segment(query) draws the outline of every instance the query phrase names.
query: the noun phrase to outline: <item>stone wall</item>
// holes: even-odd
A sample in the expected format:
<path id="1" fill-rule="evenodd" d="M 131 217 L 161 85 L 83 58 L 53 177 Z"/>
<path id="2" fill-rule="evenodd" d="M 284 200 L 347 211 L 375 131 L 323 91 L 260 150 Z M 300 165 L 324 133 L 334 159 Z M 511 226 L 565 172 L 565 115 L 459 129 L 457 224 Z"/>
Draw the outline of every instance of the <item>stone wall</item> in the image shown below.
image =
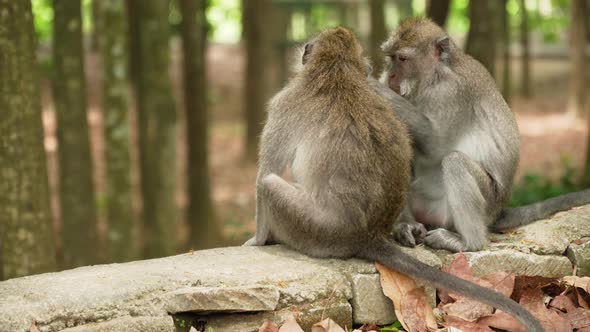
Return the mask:
<path id="1" fill-rule="evenodd" d="M 372 263 L 354 259 L 345 261 L 313 259 L 289 250 L 282 246 L 263 247 L 234 247 L 200 251 L 171 257 L 120 264 L 101 265 L 8 280 L 0 283 L 0 331 L 28 331 L 34 319 L 40 331 L 92 332 L 101 331 L 187 331 L 190 326 L 210 327 L 214 331 L 256 331 L 265 318 L 280 322 L 292 313 L 300 313 L 301 325 L 305 328 L 325 317 L 330 317 L 342 326 L 350 327 L 352 323 L 377 322 L 384 325 L 395 320 L 391 303 L 382 293 L 377 272 Z M 476 276 L 506 269 L 519 274 L 553 276 L 571 275 L 575 264 L 578 275 L 587 275 L 590 271 L 590 227 L 590 205 L 557 214 L 551 219 L 538 221 L 508 234 L 492 234 L 487 250 L 466 254 Z M 424 262 L 439 267 L 449 264 L 455 255 L 445 251 L 433 251 L 420 246 L 406 251 Z M 429 294 L 434 302 L 434 290 L 430 289 Z"/>

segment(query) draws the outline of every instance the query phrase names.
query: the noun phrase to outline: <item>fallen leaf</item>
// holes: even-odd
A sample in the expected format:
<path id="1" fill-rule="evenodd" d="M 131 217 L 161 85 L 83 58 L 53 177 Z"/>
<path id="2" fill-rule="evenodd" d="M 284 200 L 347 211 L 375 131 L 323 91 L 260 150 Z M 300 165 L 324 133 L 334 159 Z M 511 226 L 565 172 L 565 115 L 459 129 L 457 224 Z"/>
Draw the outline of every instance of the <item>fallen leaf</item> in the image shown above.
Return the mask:
<path id="1" fill-rule="evenodd" d="M 34 320 L 32 320 L 32 324 L 29 330 L 29 332 L 40 332 L 36 325 L 36 321 Z"/>
<path id="2" fill-rule="evenodd" d="M 542 324 L 546 332 L 560 332 L 573 331 L 567 320 L 551 310 L 547 309 L 543 303 L 543 294 L 540 288 L 526 290 L 526 291 L 521 294 L 520 304 L 530 311 Z"/>
<path id="3" fill-rule="evenodd" d="M 529 332 L 517 319 L 505 312 L 497 310 L 492 316 L 483 317 L 478 320 L 478 324 L 488 326 L 497 329 L 509 331 L 514 332 Z"/>
<path id="4" fill-rule="evenodd" d="M 311 331 L 312 332 L 346 332 L 346 331 L 330 318 L 326 318 L 320 322 L 313 325 Z"/>
<path id="5" fill-rule="evenodd" d="M 514 289 L 515 283 L 515 276 L 513 273 L 505 272 L 498 272 L 489 274 L 480 278 L 490 283 L 492 287 L 491 288 L 504 295 L 510 297 Z"/>
<path id="6" fill-rule="evenodd" d="M 293 315 L 290 315 L 279 329 L 278 332 L 304 332 L 302 328 L 300 327 L 295 318 Z"/>
<path id="7" fill-rule="evenodd" d="M 365 324 L 360 327 L 358 331 L 363 332 L 369 332 L 373 330 L 378 331 L 379 329 L 379 327 L 374 323 L 370 323 L 372 324 Z"/>
<path id="8" fill-rule="evenodd" d="M 557 278 L 553 278 L 538 276 L 516 276 L 514 289 L 511 298 L 517 302 L 519 302 L 523 292 L 532 289 L 539 289 L 544 286 L 548 285 L 558 280 Z"/>
<path id="9" fill-rule="evenodd" d="M 590 297 L 587 292 L 579 288 L 574 288 L 573 296 L 577 299 L 576 300 L 581 307 L 586 309 L 590 309 Z"/>
<path id="10" fill-rule="evenodd" d="M 557 309 L 563 311 L 567 312 L 572 310 L 576 308 L 576 306 L 572 299 L 569 297 L 564 295 L 560 295 L 556 297 L 550 302 L 549 306 Z"/>
<path id="11" fill-rule="evenodd" d="M 563 281 L 568 285 L 575 287 L 581 288 L 587 292 L 590 292 L 589 290 L 590 282 L 590 277 L 567 276 L 562 278 Z"/>
<path id="12" fill-rule="evenodd" d="M 258 332 L 278 332 L 279 330 L 277 325 L 271 321 L 267 319 L 264 322 L 259 328 Z"/>
<path id="13" fill-rule="evenodd" d="M 482 317 L 492 315 L 494 310 L 492 306 L 467 298 L 462 298 L 454 302 L 445 305 L 441 307 L 447 314 L 449 316 L 453 316 L 461 319 L 467 321 L 473 322 L 477 320 Z"/>
<path id="14" fill-rule="evenodd" d="M 426 298 L 424 287 L 419 287 L 409 291 L 402 299 L 401 306 L 402 317 L 403 317 L 407 325 L 413 330 L 410 331 L 427 331 L 438 328 L 434 314 Z"/>
<path id="15" fill-rule="evenodd" d="M 464 332 L 494 332 L 489 327 L 472 322 L 465 321 L 459 318 L 448 316 L 443 325 L 450 328 L 453 327 L 458 329 Z"/>
<path id="16" fill-rule="evenodd" d="M 375 265 L 380 274 L 380 280 L 383 292 L 386 296 L 392 300 L 396 316 L 406 331 L 410 331 L 409 327 L 406 324 L 402 315 L 401 306 L 402 297 L 411 290 L 417 287 L 414 280 L 399 272 L 389 269 L 377 262 Z"/>

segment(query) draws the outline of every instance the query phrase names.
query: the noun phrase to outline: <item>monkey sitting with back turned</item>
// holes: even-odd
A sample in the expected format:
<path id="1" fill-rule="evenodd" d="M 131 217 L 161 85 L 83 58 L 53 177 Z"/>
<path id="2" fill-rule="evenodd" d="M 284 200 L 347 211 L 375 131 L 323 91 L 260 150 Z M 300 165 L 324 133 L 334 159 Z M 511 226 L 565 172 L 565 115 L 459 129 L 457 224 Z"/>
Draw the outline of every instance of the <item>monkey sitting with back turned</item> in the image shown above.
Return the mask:
<path id="1" fill-rule="evenodd" d="M 325 31 L 305 46 L 301 70 L 269 103 L 268 116 L 261 139 L 257 185 L 256 236 L 245 245 L 263 245 L 273 243 L 281 243 L 311 256 L 342 258 L 357 257 L 379 262 L 388 267 L 417 278 L 426 280 L 439 287 L 472 297 L 512 314 L 532 331 L 544 331 L 538 321 L 520 305 L 503 295 L 440 271 L 419 261 L 403 252 L 387 238 L 394 222 L 403 207 L 410 180 L 411 144 L 406 130 L 386 101 L 372 91 L 366 77 L 367 66 L 362 55 L 362 48 L 352 32 L 342 27 Z M 286 182 L 281 176 L 289 164 L 295 183 Z"/>
<path id="2" fill-rule="evenodd" d="M 510 209 L 503 208 L 509 198 L 519 158 L 519 131 L 513 115 L 487 70 L 477 61 L 462 51 L 439 26 L 426 18 L 410 18 L 403 21 L 382 46 L 389 65 L 381 77 L 382 84 L 372 79 L 371 85 L 377 93 L 388 99 L 397 115 L 407 126 L 414 143 L 413 179 L 407 205 L 394 228 L 394 236 L 400 243 L 411 247 L 422 242 L 433 248 L 445 249 L 456 252 L 480 250 L 487 242 L 487 229 L 501 230 L 526 224 L 574 206 L 590 203 L 590 190 L 564 195 L 531 205 Z"/>

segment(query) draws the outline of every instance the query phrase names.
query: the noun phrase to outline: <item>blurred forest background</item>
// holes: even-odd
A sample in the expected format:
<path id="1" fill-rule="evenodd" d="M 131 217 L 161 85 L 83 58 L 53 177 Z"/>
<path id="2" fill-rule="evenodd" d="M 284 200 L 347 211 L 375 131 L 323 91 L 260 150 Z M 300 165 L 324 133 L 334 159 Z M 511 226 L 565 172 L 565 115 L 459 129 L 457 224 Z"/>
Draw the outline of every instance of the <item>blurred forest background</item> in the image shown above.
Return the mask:
<path id="1" fill-rule="evenodd" d="M 590 43 L 590 0 L 126 0 L 0 0 L 0 279 L 94 264 L 157 257 L 210 247 L 240 244 L 253 234 L 257 140 L 265 118 L 264 104 L 287 81 L 297 48 L 321 29 L 338 25 L 350 26 L 359 35 L 379 74 L 382 58 L 378 47 L 403 17 L 424 14 L 446 28 L 455 40 L 489 69 L 517 117 L 522 137 L 522 156 L 511 205 L 523 204 L 589 186 L 590 178 L 590 146 L 587 142 L 590 110 L 588 50 Z"/>

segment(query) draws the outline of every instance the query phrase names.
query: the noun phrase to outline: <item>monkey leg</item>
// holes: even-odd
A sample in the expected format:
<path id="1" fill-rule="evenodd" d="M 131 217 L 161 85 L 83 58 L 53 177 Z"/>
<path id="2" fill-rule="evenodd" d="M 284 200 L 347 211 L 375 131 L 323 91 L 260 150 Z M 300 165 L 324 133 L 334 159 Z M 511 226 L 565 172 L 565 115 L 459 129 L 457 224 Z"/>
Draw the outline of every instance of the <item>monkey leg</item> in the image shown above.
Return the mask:
<path id="1" fill-rule="evenodd" d="M 312 256 L 321 257 L 350 257 L 355 254 L 351 250 L 350 242 L 359 239 L 358 232 L 359 228 L 346 223 L 344 218 L 339 217 L 340 214 L 327 208 L 319 206 L 309 193 L 287 182 L 276 174 L 271 174 L 262 179 L 262 190 L 269 209 L 270 224 L 272 236 L 279 242 Z"/>
<path id="2" fill-rule="evenodd" d="M 479 164 L 460 152 L 455 151 L 446 156 L 442 161 L 443 181 L 447 198 L 447 203 L 449 207 L 452 227 L 456 233 L 444 228 L 440 228 L 430 231 L 426 235 L 424 242 L 432 248 L 445 249 L 456 252 L 461 251 L 471 251 L 480 250 L 487 242 L 487 226 L 490 222 L 491 217 L 486 214 L 487 201 L 491 198 L 493 192 L 491 179 Z"/>
<path id="3" fill-rule="evenodd" d="M 415 221 L 410 210 L 408 205 L 406 204 L 403 210 L 398 219 L 394 225 L 393 232 L 394 239 L 398 242 L 404 246 L 411 247 L 415 247 L 415 245 L 423 242 L 427 231 L 424 224 Z"/>

